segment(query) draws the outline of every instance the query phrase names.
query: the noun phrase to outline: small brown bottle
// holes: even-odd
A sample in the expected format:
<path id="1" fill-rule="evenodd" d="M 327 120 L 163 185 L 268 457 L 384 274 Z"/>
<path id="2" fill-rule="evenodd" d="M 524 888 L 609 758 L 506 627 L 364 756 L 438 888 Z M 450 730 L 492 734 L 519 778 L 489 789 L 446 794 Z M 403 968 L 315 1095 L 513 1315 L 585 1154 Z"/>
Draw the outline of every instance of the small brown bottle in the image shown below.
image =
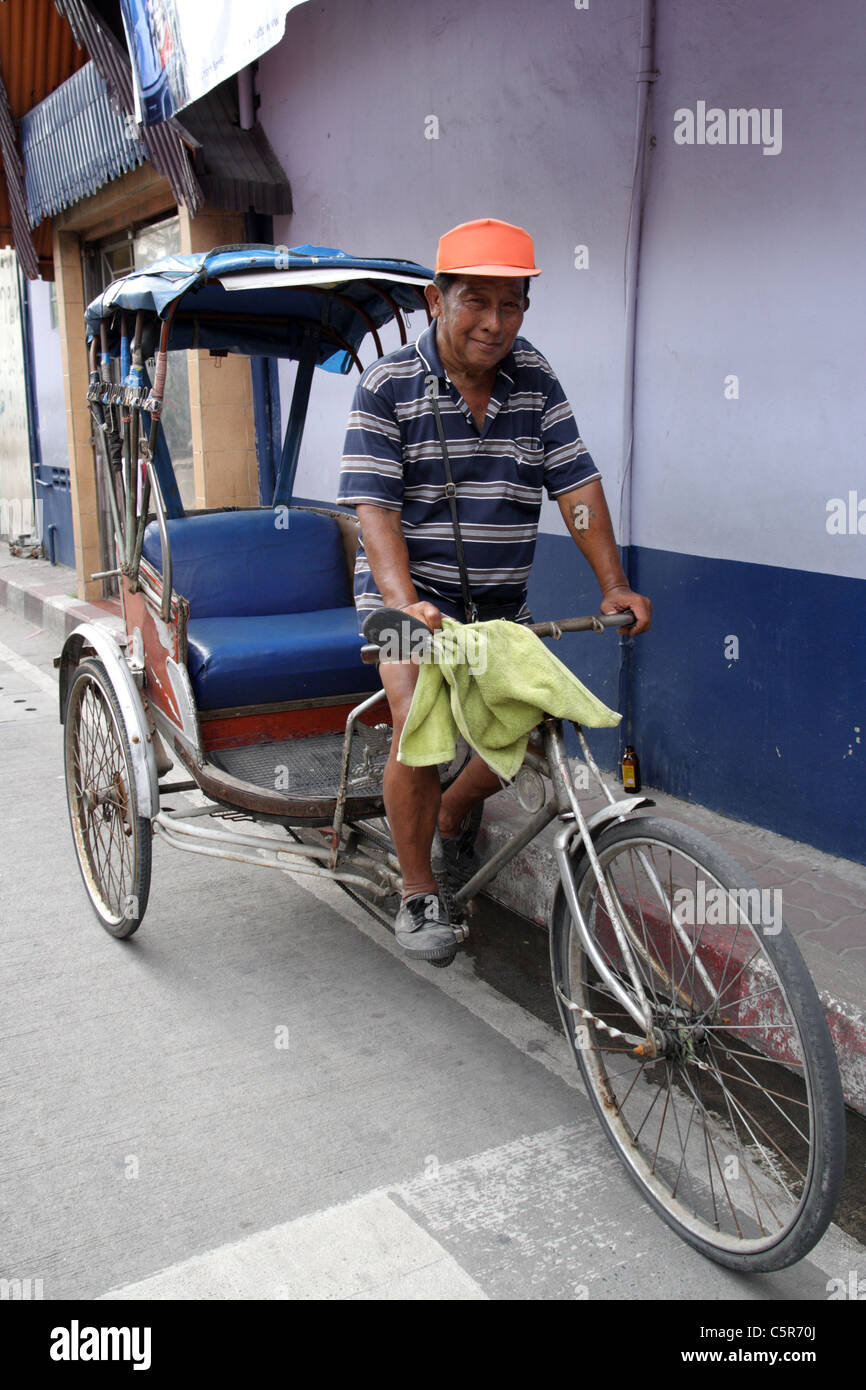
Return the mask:
<path id="1" fill-rule="evenodd" d="M 624 789 L 637 793 L 641 790 L 639 761 L 632 745 L 627 745 L 624 751 L 622 761 L 622 780 Z"/>

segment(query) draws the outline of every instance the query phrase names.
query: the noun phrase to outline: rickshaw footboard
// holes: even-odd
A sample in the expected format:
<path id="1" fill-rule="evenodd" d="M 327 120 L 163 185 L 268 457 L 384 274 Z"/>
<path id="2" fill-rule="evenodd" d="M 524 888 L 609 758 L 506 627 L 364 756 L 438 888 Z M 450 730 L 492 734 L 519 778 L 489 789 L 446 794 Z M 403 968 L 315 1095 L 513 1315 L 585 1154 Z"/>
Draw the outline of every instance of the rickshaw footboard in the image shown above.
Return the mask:
<path id="1" fill-rule="evenodd" d="M 213 764 L 241 781 L 265 789 L 283 791 L 293 798 L 329 800 L 336 797 L 340 782 L 343 734 L 320 734 L 313 736 L 212 751 L 209 757 Z M 358 723 L 349 770 L 348 787 L 349 795 L 381 796 L 384 768 L 390 745 L 390 727 L 385 732 Z"/>

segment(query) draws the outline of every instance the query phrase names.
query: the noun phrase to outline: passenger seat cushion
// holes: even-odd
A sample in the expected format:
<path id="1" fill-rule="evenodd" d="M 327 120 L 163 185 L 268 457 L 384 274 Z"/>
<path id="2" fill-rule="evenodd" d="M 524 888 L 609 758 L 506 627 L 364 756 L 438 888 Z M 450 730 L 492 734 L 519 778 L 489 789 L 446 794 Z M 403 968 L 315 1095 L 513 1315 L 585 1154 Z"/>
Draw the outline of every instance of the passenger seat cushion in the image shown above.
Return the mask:
<path id="1" fill-rule="evenodd" d="M 188 626 L 188 668 L 198 707 L 204 711 L 371 691 L 380 688 L 378 668 L 362 664 L 354 605 L 316 612 L 246 617 L 222 617 L 191 619 Z"/>
<path id="2" fill-rule="evenodd" d="M 333 517 L 296 509 L 263 509 L 174 518 L 167 523 L 172 562 L 172 587 L 190 603 L 190 619 L 245 617 L 309 612 L 352 605 L 349 577 L 339 526 Z M 143 552 L 148 561 L 162 572 L 161 544 L 156 522 L 146 529 Z"/>

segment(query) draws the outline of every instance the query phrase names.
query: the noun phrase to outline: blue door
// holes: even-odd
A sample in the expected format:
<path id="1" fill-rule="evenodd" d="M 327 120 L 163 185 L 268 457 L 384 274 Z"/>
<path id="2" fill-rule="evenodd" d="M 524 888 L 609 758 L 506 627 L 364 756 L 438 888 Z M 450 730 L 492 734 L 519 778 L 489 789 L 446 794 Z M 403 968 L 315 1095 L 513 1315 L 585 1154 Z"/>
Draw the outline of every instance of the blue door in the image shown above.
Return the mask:
<path id="1" fill-rule="evenodd" d="M 54 563 L 59 563 L 75 569 L 75 555 L 69 468 L 38 464 L 34 468 L 36 488 L 37 506 L 41 505 L 41 539 L 49 559 Z"/>

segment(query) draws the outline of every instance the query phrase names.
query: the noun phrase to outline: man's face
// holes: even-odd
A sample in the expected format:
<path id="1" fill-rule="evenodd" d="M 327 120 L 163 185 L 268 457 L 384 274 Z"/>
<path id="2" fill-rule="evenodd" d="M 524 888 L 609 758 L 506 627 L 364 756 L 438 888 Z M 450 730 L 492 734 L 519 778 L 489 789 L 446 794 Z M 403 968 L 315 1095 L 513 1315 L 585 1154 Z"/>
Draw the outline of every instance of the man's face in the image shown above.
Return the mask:
<path id="1" fill-rule="evenodd" d="M 529 300 L 523 295 L 524 281 L 519 277 L 502 277 L 473 276 L 456 278 L 445 296 L 432 284 L 426 288 L 431 314 L 437 319 L 437 345 L 444 365 L 474 375 L 493 369 L 507 355 L 520 328 Z"/>

